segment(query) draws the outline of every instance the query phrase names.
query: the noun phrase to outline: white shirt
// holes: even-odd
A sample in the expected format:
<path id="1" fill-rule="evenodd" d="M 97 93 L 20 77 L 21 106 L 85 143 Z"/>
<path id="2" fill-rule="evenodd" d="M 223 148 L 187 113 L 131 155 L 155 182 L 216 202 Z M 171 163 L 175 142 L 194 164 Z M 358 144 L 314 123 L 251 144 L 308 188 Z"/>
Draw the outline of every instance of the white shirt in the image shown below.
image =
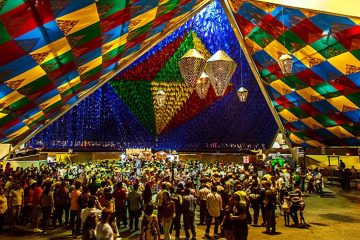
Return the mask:
<path id="1" fill-rule="evenodd" d="M 101 210 L 94 208 L 86 208 L 81 211 L 81 218 L 82 224 L 84 223 L 86 219 L 90 214 L 95 214 L 99 219 L 101 216 Z"/>
<path id="2" fill-rule="evenodd" d="M 113 240 L 114 234 L 112 229 L 109 223 L 105 223 L 99 222 L 96 228 L 96 239 L 99 240 Z"/>
<path id="3" fill-rule="evenodd" d="M 207 194 L 206 203 L 207 209 L 210 216 L 215 217 L 219 217 L 222 207 L 222 200 L 221 196 L 217 193 L 212 193 L 214 192 Z"/>

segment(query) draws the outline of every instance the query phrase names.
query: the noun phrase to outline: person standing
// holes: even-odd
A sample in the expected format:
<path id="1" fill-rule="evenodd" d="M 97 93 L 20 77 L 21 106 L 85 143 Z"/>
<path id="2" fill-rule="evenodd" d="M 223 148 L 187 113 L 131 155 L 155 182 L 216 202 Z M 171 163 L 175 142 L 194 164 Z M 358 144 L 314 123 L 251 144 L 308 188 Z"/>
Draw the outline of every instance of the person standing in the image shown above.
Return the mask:
<path id="1" fill-rule="evenodd" d="M 98 223 L 96 227 L 96 239 L 99 240 L 112 240 L 114 239 L 114 235 L 113 230 L 110 224 L 109 223 L 109 219 L 111 215 L 111 214 L 110 210 L 105 208 L 105 209 L 102 210 L 101 218 L 101 222 Z"/>
<path id="2" fill-rule="evenodd" d="M 164 233 L 161 222 L 162 217 L 162 213 L 163 193 L 166 191 L 167 187 L 165 183 L 163 183 L 161 187 L 161 189 L 157 194 L 155 203 L 157 208 L 158 208 L 158 221 L 161 235 L 162 234 Z"/>
<path id="3" fill-rule="evenodd" d="M 247 240 L 248 234 L 247 216 L 246 203 L 240 201 L 241 197 L 237 194 L 232 195 L 233 206 L 234 205 L 231 216 L 230 217 L 232 227 L 232 231 L 234 239 L 239 240 Z"/>
<path id="4" fill-rule="evenodd" d="M 211 189 L 211 193 L 208 194 L 206 200 L 206 207 L 208 211 L 207 219 L 206 221 L 206 225 L 207 225 L 205 233 L 205 237 L 209 238 L 210 229 L 213 218 L 215 219 L 214 236 L 216 239 L 218 236 L 218 228 L 221 220 L 220 217 L 222 206 L 222 201 L 221 197 L 217 192 L 217 187 L 212 185 Z"/>
<path id="5" fill-rule="evenodd" d="M 175 231 L 175 239 L 178 240 L 180 237 L 181 221 L 181 217 L 183 210 L 183 200 L 181 194 L 183 190 L 183 185 L 181 184 L 179 184 L 177 188 L 177 190 L 174 194 L 174 188 L 172 187 L 170 187 L 171 199 L 175 204 L 175 218 L 174 216 L 172 227 Z"/>
<path id="6" fill-rule="evenodd" d="M 166 191 L 164 191 L 162 195 L 163 195 L 162 210 L 163 215 L 162 216 L 162 224 L 164 231 L 164 239 L 166 240 L 170 240 L 171 238 L 170 234 L 170 230 L 174 216 L 175 216 L 175 203 L 171 200 L 170 195 L 170 193 Z"/>
<path id="7" fill-rule="evenodd" d="M 151 203 L 146 205 L 145 204 L 144 215 L 141 222 L 141 230 L 140 239 L 149 240 L 160 240 L 160 231 L 157 219 L 157 215 L 153 214 L 153 210 L 154 208 L 152 204 Z"/>
<path id="8" fill-rule="evenodd" d="M 300 190 L 298 188 L 295 192 L 295 195 L 292 195 L 291 198 L 291 202 L 290 213 L 293 221 L 296 227 L 299 223 L 298 214 L 298 212 L 301 208 L 301 195 L 302 195 Z"/>
<path id="9" fill-rule="evenodd" d="M 15 226 L 16 228 L 16 223 L 17 221 L 21 210 L 24 206 L 24 192 L 19 183 L 17 181 L 14 185 L 14 188 L 9 192 L 10 212 L 10 230 L 13 230 Z"/>
<path id="10" fill-rule="evenodd" d="M 314 171 L 315 184 L 315 188 L 317 193 L 319 197 L 322 197 L 323 193 L 322 184 L 322 175 L 318 169 L 317 167 Z"/>
<path id="11" fill-rule="evenodd" d="M 48 223 L 50 218 L 53 205 L 53 200 L 51 190 L 50 192 L 51 186 L 51 182 L 47 182 L 45 185 L 45 187 L 40 199 L 41 208 L 42 214 L 42 233 L 43 235 L 47 235 L 46 229 L 47 231 Z"/>
<path id="12" fill-rule="evenodd" d="M 207 186 L 207 185 L 203 183 L 201 186 L 201 189 L 199 191 L 198 196 L 200 203 L 200 225 L 205 225 L 205 222 L 207 217 L 206 200 L 207 195 L 211 192 Z"/>
<path id="13" fill-rule="evenodd" d="M 67 188 L 66 189 L 66 184 L 64 181 L 60 183 L 59 187 L 55 188 L 53 197 L 54 201 L 55 212 L 54 213 L 54 222 L 55 224 L 57 220 L 60 225 L 61 226 L 63 222 L 62 220 L 63 218 L 63 213 L 66 206 L 69 201 L 69 192 Z"/>
<path id="14" fill-rule="evenodd" d="M 138 191 L 138 184 L 135 184 L 133 187 L 133 191 L 129 193 L 127 201 L 128 201 L 129 211 L 129 222 L 130 220 L 129 226 L 131 231 L 133 229 L 134 221 L 135 219 L 135 231 L 139 230 L 139 219 L 141 215 L 141 210 L 143 205 L 141 195 Z"/>
<path id="15" fill-rule="evenodd" d="M 117 185 L 117 189 L 113 192 L 113 196 L 115 200 L 115 212 L 117 224 L 118 227 L 120 227 L 120 221 L 121 219 L 125 228 L 127 227 L 127 219 L 126 208 L 127 194 L 125 190 L 124 191 L 122 182 L 118 182 Z"/>
<path id="16" fill-rule="evenodd" d="M 82 225 L 82 240 L 96 240 L 96 232 L 95 234 L 97 224 L 98 222 L 98 218 L 95 213 L 90 213 L 86 218 Z"/>
<path id="17" fill-rule="evenodd" d="M 0 187 L 0 233 L 3 229 L 4 219 L 8 208 L 8 204 L 6 196 L 4 195 L 5 193 L 5 191 L 3 187 Z"/>
<path id="18" fill-rule="evenodd" d="M 71 206 L 70 207 L 70 226 L 72 230 L 72 234 L 75 239 L 77 236 L 80 232 L 81 219 L 80 218 L 80 209 L 79 198 L 81 194 L 80 187 L 81 187 L 81 183 L 77 181 L 76 183 L 75 181 L 75 189 L 71 192 L 70 199 Z"/>
<path id="19" fill-rule="evenodd" d="M 251 194 L 249 196 L 250 205 L 253 209 L 253 213 L 254 225 L 257 226 L 258 224 L 259 215 L 260 211 L 261 204 L 260 197 L 260 190 L 256 183 L 252 186 L 251 190 Z"/>
<path id="20" fill-rule="evenodd" d="M 276 231 L 275 211 L 276 209 L 276 195 L 272 190 L 268 189 L 265 193 L 264 205 L 265 209 L 266 227 L 266 231 L 262 233 L 268 234 L 277 232 Z"/>
<path id="21" fill-rule="evenodd" d="M 143 201 L 145 206 L 148 204 L 152 204 L 152 192 L 150 183 L 146 183 L 145 188 L 142 194 Z"/>
<path id="22" fill-rule="evenodd" d="M 345 163 L 340 159 L 338 167 L 340 170 L 344 170 L 346 167 Z"/>
<path id="23" fill-rule="evenodd" d="M 196 199 L 195 198 L 191 193 L 189 188 L 186 188 L 184 194 L 185 195 L 183 199 L 184 213 L 184 219 L 185 231 L 186 239 L 190 239 L 189 228 L 191 231 L 192 235 L 192 239 L 195 240 L 196 238 L 196 234 L 194 222 L 195 222 L 195 211 L 197 203 Z"/>
<path id="24" fill-rule="evenodd" d="M 39 229 L 39 225 L 41 212 L 41 204 L 40 199 L 43 192 L 43 190 L 41 187 L 41 183 L 39 180 L 35 185 L 33 191 L 33 231 L 36 232 L 40 232 L 43 230 Z"/>

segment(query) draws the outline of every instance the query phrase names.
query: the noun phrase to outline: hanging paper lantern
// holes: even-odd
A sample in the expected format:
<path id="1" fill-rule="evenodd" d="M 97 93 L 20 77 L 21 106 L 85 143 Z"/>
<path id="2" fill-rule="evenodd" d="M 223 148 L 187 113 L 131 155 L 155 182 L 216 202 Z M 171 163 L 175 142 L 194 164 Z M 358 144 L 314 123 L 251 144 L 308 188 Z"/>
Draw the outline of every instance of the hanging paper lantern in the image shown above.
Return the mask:
<path id="1" fill-rule="evenodd" d="M 211 84 L 213 87 L 217 96 L 223 96 L 230 81 L 234 73 L 237 66 L 237 65 L 224 51 L 220 50 L 219 50 L 210 58 L 207 61 L 205 69 L 206 69 L 206 73 L 209 75 Z"/>
<path id="2" fill-rule="evenodd" d="M 165 104 L 166 97 L 166 93 L 162 90 L 158 90 L 155 96 L 155 98 L 157 102 L 158 106 L 163 107 Z"/>
<path id="3" fill-rule="evenodd" d="M 278 63 L 281 69 L 282 73 L 286 76 L 291 75 L 292 73 L 293 62 L 293 58 L 288 54 L 285 54 L 285 53 L 280 56 L 279 61 Z"/>
<path id="4" fill-rule="evenodd" d="M 246 102 L 248 95 L 248 90 L 243 87 L 240 87 L 238 91 L 237 92 L 240 102 Z"/>
<path id="5" fill-rule="evenodd" d="M 196 85 L 196 82 L 199 78 L 204 70 L 206 63 L 206 61 L 204 57 L 195 49 L 191 49 L 183 56 L 182 56 L 178 63 L 181 74 L 185 82 L 190 89 L 194 89 Z"/>
<path id="6" fill-rule="evenodd" d="M 207 95 L 208 90 L 210 86 L 210 80 L 208 75 L 204 72 L 203 72 L 198 80 L 197 79 L 196 86 L 196 91 L 200 99 L 205 99 L 205 98 Z"/>

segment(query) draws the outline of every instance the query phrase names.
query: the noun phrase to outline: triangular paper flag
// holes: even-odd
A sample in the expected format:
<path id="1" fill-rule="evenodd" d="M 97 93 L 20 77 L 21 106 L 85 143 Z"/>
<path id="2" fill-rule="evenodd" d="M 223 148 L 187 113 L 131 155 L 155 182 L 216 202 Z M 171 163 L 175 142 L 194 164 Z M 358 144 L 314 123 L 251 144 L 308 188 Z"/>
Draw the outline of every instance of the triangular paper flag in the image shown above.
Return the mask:
<path id="1" fill-rule="evenodd" d="M 17 80 L 14 80 L 6 82 L 6 85 L 14 90 L 16 90 L 21 84 L 25 79 L 21 79 Z"/>
<path id="2" fill-rule="evenodd" d="M 59 27 L 64 34 L 65 35 L 67 35 L 79 21 L 80 20 L 56 20 L 57 23 Z"/>
<path id="3" fill-rule="evenodd" d="M 30 54 L 36 62 L 40 65 L 44 60 L 50 53 L 52 51 L 47 51 L 45 52 L 33 54 Z"/>

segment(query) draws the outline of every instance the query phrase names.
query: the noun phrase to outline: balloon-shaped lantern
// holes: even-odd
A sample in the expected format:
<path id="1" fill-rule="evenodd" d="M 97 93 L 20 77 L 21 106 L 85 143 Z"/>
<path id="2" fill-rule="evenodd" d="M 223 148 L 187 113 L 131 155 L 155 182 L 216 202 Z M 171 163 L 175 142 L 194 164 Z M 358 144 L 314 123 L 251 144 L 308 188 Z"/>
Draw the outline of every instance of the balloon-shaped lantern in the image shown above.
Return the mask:
<path id="1" fill-rule="evenodd" d="M 224 51 L 220 50 L 208 59 L 206 65 L 205 69 L 207 74 L 209 75 L 210 81 L 211 84 L 214 89 L 216 96 L 223 96 L 230 81 L 236 69 L 237 65 Z"/>
<path id="2" fill-rule="evenodd" d="M 178 63 L 179 68 L 182 76 L 185 82 L 190 89 L 194 89 L 196 86 L 196 82 L 200 77 L 202 73 L 204 70 L 206 63 L 206 59 L 195 49 L 191 49 L 183 56 L 182 56 Z"/>

